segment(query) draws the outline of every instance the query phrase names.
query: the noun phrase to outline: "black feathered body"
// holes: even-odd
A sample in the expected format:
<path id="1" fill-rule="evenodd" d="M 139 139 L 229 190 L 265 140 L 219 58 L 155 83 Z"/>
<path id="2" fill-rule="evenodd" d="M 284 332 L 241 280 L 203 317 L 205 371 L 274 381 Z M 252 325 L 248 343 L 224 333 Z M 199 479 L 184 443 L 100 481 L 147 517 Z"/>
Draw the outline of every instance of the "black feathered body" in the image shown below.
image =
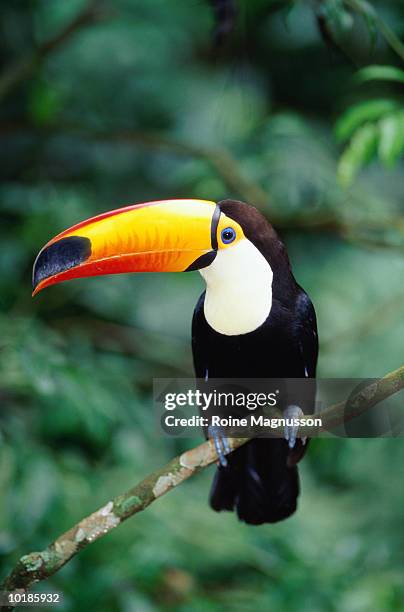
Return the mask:
<path id="1" fill-rule="evenodd" d="M 192 335 L 195 371 L 198 377 L 205 377 L 207 368 L 210 378 L 295 378 L 314 377 L 317 352 L 317 341 L 314 310 L 307 295 L 300 289 L 292 304 L 288 307 L 274 299 L 269 317 L 262 326 L 250 333 L 234 336 L 229 336 L 218 333 L 207 323 L 203 310 L 205 292 L 200 298 L 194 312 Z"/>
<path id="2" fill-rule="evenodd" d="M 194 313 L 193 324 L 193 346 L 195 373 L 198 378 L 299 378 L 314 377 L 317 354 L 317 340 L 314 309 L 305 293 L 297 287 L 294 303 L 288 307 L 274 300 L 270 315 L 265 323 L 254 332 L 237 336 L 226 336 L 218 333 L 207 323 L 203 310 L 204 294 L 200 299 Z M 253 440 L 234 452 L 229 458 L 228 467 L 218 467 L 211 493 L 211 504 L 214 510 L 236 510 L 240 519 L 251 524 L 274 522 L 286 518 L 295 511 L 299 488 L 296 463 L 303 455 L 306 448 L 298 439 L 294 449 L 289 449 L 286 440 L 278 438 L 261 438 Z M 314 411 L 314 385 L 312 397 L 305 397 L 305 406 L 300 398 L 289 398 L 289 404 L 298 403 L 305 413 Z"/>
<path id="3" fill-rule="evenodd" d="M 194 364 L 196 376 L 201 379 L 228 378 L 261 378 L 265 379 L 284 378 L 315 378 L 318 348 L 316 317 L 313 306 L 308 296 L 296 282 L 291 271 L 288 257 L 283 244 L 273 229 L 256 209 L 250 208 L 250 215 L 246 224 L 245 205 L 232 201 L 224 201 L 220 208 L 229 216 L 236 219 L 242 218 L 244 232 L 266 258 L 273 270 L 272 295 L 272 306 L 268 317 L 262 325 L 252 332 L 239 335 L 223 335 L 214 330 L 206 320 L 204 312 L 205 293 L 200 298 L 194 312 L 192 331 Z M 285 439 L 278 438 L 259 438 L 249 442 L 232 453 L 228 458 L 228 467 L 218 467 L 212 488 L 210 502 L 214 510 L 235 510 L 239 518 L 249 524 L 259 524 L 283 520 L 295 511 L 299 490 L 297 464 L 307 447 L 298 439 L 294 448 L 290 450 Z M 315 384 L 307 394 L 307 384 L 302 395 L 297 388 L 298 397 L 283 398 L 286 405 L 297 404 L 306 413 L 314 412 Z"/>

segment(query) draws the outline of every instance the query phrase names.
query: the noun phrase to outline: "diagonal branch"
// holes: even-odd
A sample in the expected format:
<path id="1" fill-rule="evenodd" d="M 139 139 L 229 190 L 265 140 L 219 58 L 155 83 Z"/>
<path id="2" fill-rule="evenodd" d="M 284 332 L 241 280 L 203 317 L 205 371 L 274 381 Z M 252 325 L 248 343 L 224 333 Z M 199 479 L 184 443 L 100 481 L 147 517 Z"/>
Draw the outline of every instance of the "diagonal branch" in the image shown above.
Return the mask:
<path id="1" fill-rule="evenodd" d="M 57 572 L 81 550 L 109 532 L 131 516 L 145 509 L 156 500 L 198 472 L 217 461 L 217 456 L 213 443 L 209 440 L 173 459 L 162 468 L 149 475 L 141 482 L 123 494 L 116 497 L 63 534 L 41 552 L 33 552 L 22 557 L 10 574 L 3 582 L 0 588 L 7 591 L 30 588 L 34 583 L 48 578 Z M 316 415 L 305 415 L 309 418 L 321 416 L 323 421 L 322 429 L 330 428 L 356 417 L 383 400 L 404 388 L 404 366 L 403 366 L 361 390 L 355 398 L 350 400 L 349 407 L 344 403 L 337 404 Z M 248 442 L 250 438 L 234 438 L 229 440 L 231 451 Z M 299 431 L 300 436 L 313 435 L 313 427 L 306 431 L 302 427 Z M 275 434 L 281 436 L 281 431 Z"/>
<path id="2" fill-rule="evenodd" d="M 12 591 L 16 589 L 27 589 L 36 581 L 43 580 L 53 575 L 81 550 L 110 531 L 128 518 L 148 507 L 154 501 L 202 469 L 215 462 L 217 458 L 214 446 L 210 440 L 173 459 L 161 469 L 148 476 L 140 483 L 125 493 L 116 497 L 101 508 L 82 520 L 76 525 L 60 536 L 43 551 L 31 553 L 22 557 L 12 572 L 3 582 L 0 588 L 7 591 Z M 233 450 L 247 442 L 249 438 L 228 440 Z"/>
<path id="3" fill-rule="evenodd" d="M 263 188 L 245 176 L 237 160 L 225 149 L 215 149 L 177 140 L 169 136 L 147 132 L 132 130 L 118 131 L 114 133 L 87 131 L 82 127 L 69 126 L 72 130 L 93 140 L 125 142 L 129 144 L 138 144 L 156 150 L 168 151 L 180 155 L 187 155 L 206 160 L 234 193 L 239 194 L 248 201 L 265 210 L 270 205 L 270 198 Z"/>

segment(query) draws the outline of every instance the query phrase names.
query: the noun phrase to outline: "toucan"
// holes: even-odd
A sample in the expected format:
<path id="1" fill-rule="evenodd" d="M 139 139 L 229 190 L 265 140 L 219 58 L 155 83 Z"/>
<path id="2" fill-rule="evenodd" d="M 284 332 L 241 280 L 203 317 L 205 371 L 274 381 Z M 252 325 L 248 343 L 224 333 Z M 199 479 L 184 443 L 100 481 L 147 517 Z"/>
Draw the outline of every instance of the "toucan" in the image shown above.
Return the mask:
<path id="1" fill-rule="evenodd" d="M 285 246 L 265 216 L 252 205 L 230 199 L 218 202 L 188 199 L 174 199 L 136 204 L 101 214 L 73 226 L 49 241 L 38 254 L 33 267 L 33 295 L 46 287 L 70 279 L 99 275 L 134 272 L 178 272 L 198 270 L 207 284 L 195 308 L 192 324 L 192 343 L 195 372 L 197 379 L 315 379 L 318 351 L 316 315 L 310 299 L 294 278 Z M 308 445 L 294 427 L 285 427 L 285 438 L 255 438 L 226 457 L 228 446 L 225 436 L 216 430 L 212 432 L 219 460 L 210 496 L 210 506 L 217 511 L 235 511 L 241 521 L 254 525 L 277 522 L 290 516 L 296 509 L 299 490 L 297 465 Z M 314 395 L 306 394 L 304 407 L 296 396 L 283 408 L 288 415 L 298 415 L 314 408 Z"/>

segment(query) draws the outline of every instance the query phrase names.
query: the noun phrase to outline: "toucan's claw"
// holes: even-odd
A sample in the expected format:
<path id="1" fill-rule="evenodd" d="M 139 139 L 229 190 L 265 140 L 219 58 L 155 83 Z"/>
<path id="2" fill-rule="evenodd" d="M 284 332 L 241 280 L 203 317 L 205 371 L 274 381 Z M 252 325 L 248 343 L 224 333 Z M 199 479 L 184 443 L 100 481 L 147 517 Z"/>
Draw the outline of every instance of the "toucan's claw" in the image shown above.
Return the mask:
<path id="1" fill-rule="evenodd" d="M 209 425 L 208 430 L 208 437 L 213 440 L 215 447 L 216 452 L 221 466 L 225 467 L 229 464 L 225 455 L 231 452 L 231 448 L 227 439 L 220 427 Z"/>
<path id="2" fill-rule="evenodd" d="M 284 436 L 287 442 L 290 449 L 294 448 L 296 441 L 299 427 L 295 425 L 286 425 L 284 429 Z M 301 408 L 295 405 L 292 405 L 287 407 L 283 413 L 283 417 L 286 419 L 300 419 L 304 414 Z M 305 444 L 307 439 L 306 437 L 302 437 L 301 440 L 303 445 Z"/>

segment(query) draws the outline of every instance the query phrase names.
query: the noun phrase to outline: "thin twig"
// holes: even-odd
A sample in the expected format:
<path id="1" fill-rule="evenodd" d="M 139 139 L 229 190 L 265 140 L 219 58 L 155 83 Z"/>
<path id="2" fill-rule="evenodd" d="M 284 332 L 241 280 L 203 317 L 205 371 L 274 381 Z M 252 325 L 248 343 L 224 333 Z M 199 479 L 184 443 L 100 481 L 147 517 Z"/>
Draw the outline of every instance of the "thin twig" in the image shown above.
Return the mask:
<path id="1" fill-rule="evenodd" d="M 43 551 L 30 553 L 21 557 L 17 564 L 10 574 L 3 582 L 0 588 L 7 591 L 14 591 L 18 589 L 27 589 L 37 582 L 48 578 L 57 572 L 81 550 L 106 534 L 130 517 L 146 508 L 157 499 L 171 490 L 198 472 L 217 461 L 217 455 L 213 444 L 210 440 L 173 459 L 162 468 L 154 472 L 125 493 L 114 498 L 101 508 L 84 519 L 59 537 Z M 361 390 L 348 404 L 342 403 L 330 407 L 323 412 L 307 416 L 307 418 L 322 417 L 322 429 L 329 429 L 358 416 L 384 399 L 404 388 L 404 366 Z M 248 442 L 250 438 L 233 438 L 228 440 L 232 451 Z M 313 437 L 317 432 L 312 428 L 300 428 L 299 436 L 309 435 Z M 274 431 L 279 437 L 283 433 Z"/>
<path id="2" fill-rule="evenodd" d="M 384 39 L 394 52 L 404 61 L 404 45 L 394 32 L 379 15 L 371 4 L 362 0 L 344 0 L 345 4 L 366 18 L 367 16 L 371 16 L 374 22 L 377 26 Z"/>

